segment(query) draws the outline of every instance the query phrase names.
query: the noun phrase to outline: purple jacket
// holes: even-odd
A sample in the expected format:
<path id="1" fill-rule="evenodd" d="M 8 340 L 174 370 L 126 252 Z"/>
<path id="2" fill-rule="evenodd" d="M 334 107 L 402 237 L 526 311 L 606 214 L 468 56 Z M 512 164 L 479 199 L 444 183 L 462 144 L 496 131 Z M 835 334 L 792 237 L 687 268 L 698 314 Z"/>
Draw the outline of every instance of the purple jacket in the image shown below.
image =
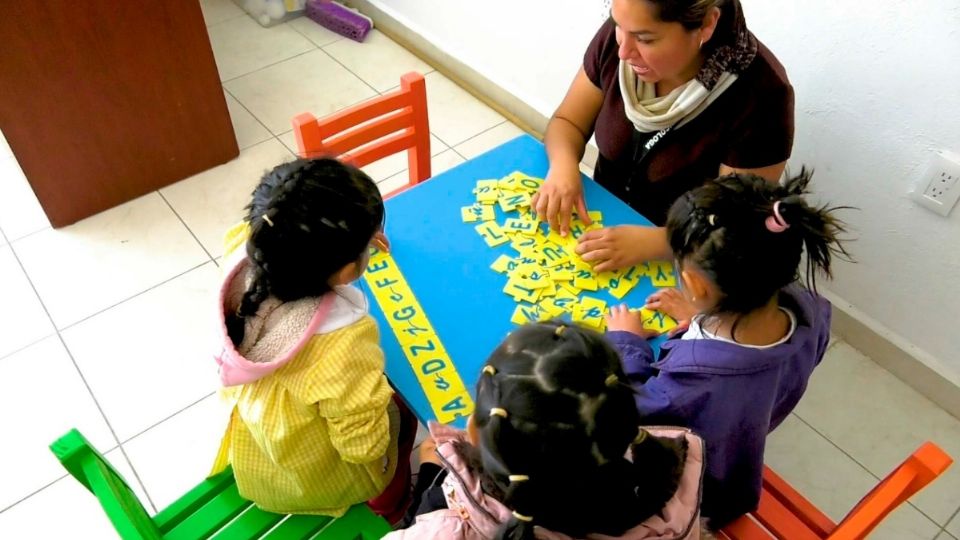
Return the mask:
<path id="1" fill-rule="evenodd" d="M 780 305 L 794 313 L 798 325 L 789 340 L 769 349 L 753 349 L 718 340 L 706 339 L 683 340 L 678 336 L 664 343 L 658 361 L 646 340 L 627 332 L 610 332 L 607 336 L 621 352 L 625 372 L 636 390 L 636 403 L 645 423 L 656 425 L 676 425 L 690 428 L 703 437 L 707 447 L 702 514 L 711 520 L 711 527 L 718 527 L 757 507 L 760 493 L 766 435 L 778 426 L 799 402 L 812 372 L 822 359 L 829 341 L 831 306 L 827 300 L 796 285 L 781 290 Z"/>

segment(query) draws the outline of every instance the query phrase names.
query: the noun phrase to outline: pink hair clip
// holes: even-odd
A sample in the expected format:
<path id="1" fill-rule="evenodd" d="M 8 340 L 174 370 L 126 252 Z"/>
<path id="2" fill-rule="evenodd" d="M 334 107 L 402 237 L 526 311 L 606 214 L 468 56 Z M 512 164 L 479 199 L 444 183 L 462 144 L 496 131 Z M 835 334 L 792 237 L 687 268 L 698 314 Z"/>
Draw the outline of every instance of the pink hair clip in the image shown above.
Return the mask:
<path id="1" fill-rule="evenodd" d="M 781 233 L 788 229 L 790 226 L 782 216 L 779 211 L 780 201 L 776 201 L 773 206 L 773 215 L 767 217 L 765 221 L 765 226 L 770 232 L 777 233 Z"/>

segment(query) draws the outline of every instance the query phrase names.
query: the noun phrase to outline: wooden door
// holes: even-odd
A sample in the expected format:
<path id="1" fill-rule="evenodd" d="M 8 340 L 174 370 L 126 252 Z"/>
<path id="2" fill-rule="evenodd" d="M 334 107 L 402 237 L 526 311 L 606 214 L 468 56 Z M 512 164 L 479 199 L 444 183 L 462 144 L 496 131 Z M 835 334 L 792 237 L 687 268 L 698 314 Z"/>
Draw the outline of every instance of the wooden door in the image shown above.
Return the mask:
<path id="1" fill-rule="evenodd" d="M 19 0 L 0 3 L 0 127 L 53 226 L 61 227 L 237 157 L 237 146 L 198 0 L 165 0 L 158 2 L 135 0 L 92 0 L 85 2 Z"/>

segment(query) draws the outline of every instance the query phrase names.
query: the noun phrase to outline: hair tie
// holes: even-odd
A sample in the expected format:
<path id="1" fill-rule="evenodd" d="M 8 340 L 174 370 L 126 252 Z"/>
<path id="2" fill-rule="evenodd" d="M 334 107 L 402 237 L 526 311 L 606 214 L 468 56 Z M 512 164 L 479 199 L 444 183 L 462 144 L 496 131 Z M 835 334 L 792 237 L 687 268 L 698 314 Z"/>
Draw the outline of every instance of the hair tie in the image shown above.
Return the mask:
<path id="1" fill-rule="evenodd" d="M 643 442 L 646 438 L 648 434 L 642 427 L 639 430 L 637 437 L 635 438 L 633 444 L 639 444 Z"/>
<path id="2" fill-rule="evenodd" d="M 765 219 L 765 225 L 768 230 L 773 233 L 781 233 L 788 229 L 790 226 L 782 216 L 779 211 L 780 201 L 776 201 L 773 206 L 773 214 Z"/>
<path id="3" fill-rule="evenodd" d="M 531 522 L 533 521 L 533 517 L 531 516 L 527 516 L 519 513 L 513 510 L 512 514 L 515 518 L 521 521 L 527 522 Z"/>
<path id="4" fill-rule="evenodd" d="M 528 475 L 510 475 L 509 474 L 508 479 L 511 483 L 515 482 L 519 482 L 528 481 L 530 479 Z"/>
<path id="5" fill-rule="evenodd" d="M 271 227 L 274 227 L 275 224 L 267 214 L 262 214 L 261 219 L 265 222 Z"/>
<path id="6" fill-rule="evenodd" d="M 496 374 L 496 369 L 491 365 L 485 365 L 482 370 L 482 374 L 487 374 L 492 376 Z"/>
<path id="7" fill-rule="evenodd" d="M 555 335 L 558 336 L 562 336 L 563 332 L 567 329 L 565 325 L 559 325 L 555 330 Z"/>
<path id="8" fill-rule="evenodd" d="M 499 416 L 503 418 L 507 418 L 508 414 L 506 410 L 498 407 L 494 407 L 490 409 L 489 416 Z"/>
<path id="9" fill-rule="evenodd" d="M 616 374 L 610 374 L 605 380 L 605 385 L 609 387 L 614 387 L 618 385 L 620 381 L 619 380 Z"/>

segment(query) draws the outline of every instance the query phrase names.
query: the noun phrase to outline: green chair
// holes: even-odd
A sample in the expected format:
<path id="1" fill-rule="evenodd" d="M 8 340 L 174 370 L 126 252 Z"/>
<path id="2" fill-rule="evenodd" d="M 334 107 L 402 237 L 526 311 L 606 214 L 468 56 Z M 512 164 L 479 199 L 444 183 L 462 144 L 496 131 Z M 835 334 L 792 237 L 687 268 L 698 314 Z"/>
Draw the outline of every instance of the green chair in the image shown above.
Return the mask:
<path id="1" fill-rule="evenodd" d="M 95 495 L 120 536 L 123 540 L 187 540 L 210 539 L 226 540 L 255 539 L 285 540 L 298 539 L 331 540 L 377 540 L 391 530 L 387 522 L 374 514 L 365 504 L 356 505 L 340 518 L 310 515 L 285 515 L 266 512 L 241 497 L 231 469 L 205 480 L 155 516 L 150 516 L 135 494 L 113 467 L 77 430 L 73 429 L 49 446 L 66 470 Z"/>

